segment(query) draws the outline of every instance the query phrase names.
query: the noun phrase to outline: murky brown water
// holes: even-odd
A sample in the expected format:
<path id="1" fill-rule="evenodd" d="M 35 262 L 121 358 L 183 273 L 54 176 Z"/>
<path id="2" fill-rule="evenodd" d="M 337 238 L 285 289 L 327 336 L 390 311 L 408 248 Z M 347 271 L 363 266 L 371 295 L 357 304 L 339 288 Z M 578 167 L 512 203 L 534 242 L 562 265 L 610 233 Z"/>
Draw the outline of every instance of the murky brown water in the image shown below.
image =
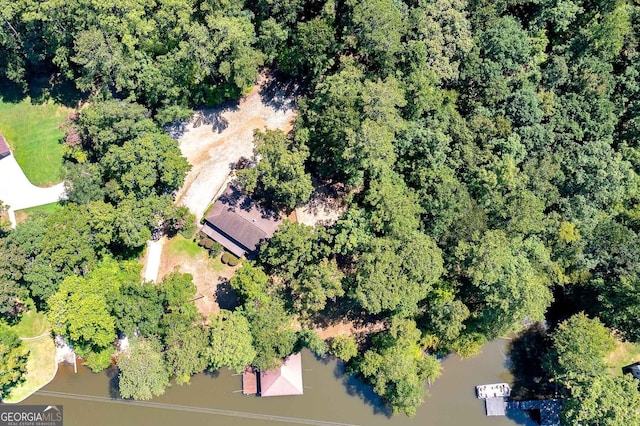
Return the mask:
<path id="1" fill-rule="evenodd" d="M 244 396 L 240 393 L 241 379 L 227 370 L 221 370 L 217 376 L 201 374 L 193 378 L 191 384 L 182 386 L 173 385 L 164 395 L 149 402 L 131 402 L 112 400 L 114 393 L 109 373 L 94 374 L 85 369 L 74 375 L 72 367 L 62 365 L 55 380 L 39 393 L 27 399 L 23 404 L 60 404 L 64 406 L 64 426 L 194 425 L 241 426 L 300 424 L 327 426 L 331 424 L 374 426 L 380 425 L 399 426 L 403 425 L 450 426 L 512 426 L 518 424 L 532 425 L 526 421 L 484 416 L 484 404 L 475 398 L 474 385 L 508 380 L 508 374 L 504 366 L 504 340 L 497 340 L 485 346 L 481 355 L 465 361 L 453 356 L 443 361 L 444 373 L 430 388 L 431 396 L 419 409 L 417 416 L 411 420 L 402 414 L 389 418 L 382 411 L 382 407 L 369 389 L 352 379 L 342 378 L 340 367 L 334 360 L 326 363 L 317 360 L 307 351 L 303 352 L 304 396 L 265 398 Z"/>

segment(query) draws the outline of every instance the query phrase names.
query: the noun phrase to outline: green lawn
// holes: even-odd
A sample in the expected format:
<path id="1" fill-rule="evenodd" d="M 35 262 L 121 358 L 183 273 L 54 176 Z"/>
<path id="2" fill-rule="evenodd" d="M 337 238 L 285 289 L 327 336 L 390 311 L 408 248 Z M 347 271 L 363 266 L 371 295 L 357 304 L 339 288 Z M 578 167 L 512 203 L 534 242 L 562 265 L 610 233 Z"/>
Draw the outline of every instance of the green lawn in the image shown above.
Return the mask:
<path id="1" fill-rule="evenodd" d="M 54 103 L 50 101 L 40 104 L 32 104 L 30 98 L 26 98 L 18 102 L 6 102 L 0 98 L 0 131 L 11 146 L 14 155 L 27 177 L 34 185 L 43 186 L 49 186 L 61 180 L 63 150 L 60 141 L 63 136 L 63 132 L 59 127 L 67 118 L 71 109 Z"/>
<path id="2" fill-rule="evenodd" d="M 50 329 L 50 325 L 44 313 L 38 312 L 32 307 L 29 311 L 23 314 L 19 323 L 13 326 L 13 330 L 22 338 L 30 338 L 39 336 L 49 331 Z"/>
<path id="3" fill-rule="evenodd" d="M 640 361 L 640 344 L 618 341 L 617 339 L 616 344 L 616 348 L 607 356 L 606 360 L 609 367 L 609 372 L 614 375 L 622 375 L 621 367 Z"/>
<path id="4" fill-rule="evenodd" d="M 9 395 L 3 402 L 16 403 L 21 401 L 50 382 L 54 377 L 57 370 L 57 365 L 55 361 L 56 348 L 52 337 L 47 336 L 36 340 L 23 342 L 29 350 L 29 357 L 27 363 L 27 369 L 26 380 L 12 389 Z"/>
<path id="5" fill-rule="evenodd" d="M 201 247 L 196 243 L 189 239 L 184 238 L 182 235 L 179 234 L 167 242 L 165 248 L 168 254 L 172 256 L 186 255 L 191 258 L 195 258 L 199 253 L 206 253 L 206 250 Z"/>
<path id="6" fill-rule="evenodd" d="M 16 219 L 18 223 L 22 223 L 26 220 L 28 216 L 34 213 L 39 212 L 47 214 L 51 214 L 54 213 L 62 208 L 62 204 L 55 202 L 57 203 L 52 203 L 15 211 Z"/>
<path id="7" fill-rule="evenodd" d="M 222 264 L 218 255 L 214 258 L 209 258 L 208 251 L 200 246 L 195 242 L 185 238 L 179 234 L 167 241 L 166 245 L 164 246 L 165 256 L 171 258 L 187 257 L 195 261 L 198 257 L 201 259 L 207 259 L 209 267 L 215 272 L 219 272 L 225 269 L 226 265 Z"/>
<path id="8" fill-rule="evenodd" d="M 23 314 L 19 323 L 13 326 L 13 330 L 17 333 L 19 337 L 27 339 L 42 336 L 42 337 L 32 340 L 22 340 L 29 351 L 29 357 L 27 363 L 27 374 L 24 382 L 12 389 L 9 395 L 4 401 L 12 403 L 19 402 L 51 381 L 56 373 L 57 367 L 55 360 L 56 350 L 53 338 L 47 334 L 50 330 L 50 324 L 43 313 L 38 313 L 32 305 L 29 311 Z"/>

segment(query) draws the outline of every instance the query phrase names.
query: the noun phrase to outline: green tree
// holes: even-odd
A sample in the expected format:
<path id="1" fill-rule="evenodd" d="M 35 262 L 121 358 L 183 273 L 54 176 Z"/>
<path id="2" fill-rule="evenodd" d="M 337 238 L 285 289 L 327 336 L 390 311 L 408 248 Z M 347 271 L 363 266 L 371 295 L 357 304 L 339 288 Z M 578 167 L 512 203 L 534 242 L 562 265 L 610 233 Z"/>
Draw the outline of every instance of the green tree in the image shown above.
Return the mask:
<path id="1" fill-rule="evenodd" d="M 209 367 L 215 370 L 225 366 L 239 373 L 243 371 L 245 367 L 252 364 L 256 356 L 256 352 L 253 346 L 253 338 L 251 332 L 249 323 L 241 311 L 229 311 L 223 310 L 219 313 L 211 318 L 210 327 L 210 348 Z"/>
<path id="2" fill-rule="evenodd" d="M 305 172 L 304 164 L 309 155 L 309 151 L 304 142 L 299 137 L 293 138 L 278 130 L 266 130 L 265 132 L 259 131 L 254 131 L 254 161 L 258 162 L 256 167 L 237 171 L 238 175 L 246 191 L 250 193 L 256 193 L 276 204 L 292 209 L 306 202 L 309 198 L 313 190 L 310 173 Z"/>
<path id="3" fill-rule="evenodd" d="M 120 288 L 124 283 L 139 280 L 139 268 L 131 263 L 118 264 L 115 260 L 107 259 L 93 271 L 85 277 L 69 276 L 62 281 L 58 290 L 48 299 L 47 304 L 49 309 L 48 316 L 51 322 L 54 333 L 67 337 L 80 357 L 86 358 L 92 356 L 92 361 L 101 361 L 87 364 L 96 371 L 100 371 L 110 365 L 110 358 L 104 354 L 108 351 L 113 352 L 113 343 L 117 337 L 115 331 L 115 319 L 112 315 L 108 303 L 116 298 Z M 100 357 L 95 356 L 102 353 Z"/>
<path id="4" fill-rule="evenodd" d="M 238 293 L 241 302 L 245 304 L 262 303 L 269 299 L 269 278 L 260 267 L 256 266 L 251 262 L 243 262 L 242 266 L 237 270 L 235 275 L 231 279 L 230 283 L 232 288 Z"/>
<path id="5" fill-rule="evenodd" d="M 406 10 L 403 3 L 390 0 L 375 0 L 364 2 L 351 1 L 347 3 L 353 7 L 352 26 L 352 31 L 358 43 L 357 50 L 362 55 L 365 62 L 377 73 L 384 75 L 392 70 L 396 60 L 396 56 L 402 51 L 402 38 L 405 32 L 404 21 L 406 17 Z"/>
<path id="6" fill-rule="evenodd" d="M 119 376 L 119 389 L 120 393 L 123 398 L 130 398 L 138 400 L 149 400 L 156 396 L 162 395 L 169 384 L 170 373 L 161 353 L 161 345 L 157 340 L 150 338 L 139 338 L 131 341 L 128 350 L 120 355 L 117 360 L 117 365 L 120 371 Z"/>
<path id="7" fill-rule="evenodd" d="M 147 133 L 133 140 L 125 142 L 122 146 L 111 146 L 106 153 L 100 160 L 100 164 L 103 168 L 108 197 L 113 200 L 118 201 L 130 196 L 140 198 L 156 195 L 170 194 L 181 186 L 187 173 L 191 167 L 180 151 L 176 141 L 165 135 Z"/>
<path id="8" fill-rule="evenodd" d="M 377 238 L 371 241 L 369 250 L 360 257 L 355 278 L 354 296 L 365 309 L 374 314 L 386 311 L 394 311 L 409 315 L 416 313 L 419 302 L 427 296 L 444 271 L 443 265 L 442 252 L 428 236 L 418 233 L 414 233 L 405 240 L 385 238 Z"/>
<path id="9" fill-rule="evenodd" d="M 329 347 L 326 341 L 320 337 L 320 336 L 316 331 L 309 329 L 302 328 L 304 329 L 298 331 L 297 336 L 298 339 L 297 346 L 294 350 L 296 353 L 304 347 L 308 348 L 312 353 L 318 357 L 324 357 L 328 351 Z"/>
<path id="10" fill-rule="evenodd" d="M 329 301 L 334 301 L 345 294 L 342 284 L 342 279 L 344 275 L 340 270 L 334 260 L 323 259 L 317 264 L 309 264 L 305 265 L 300 273 L 289 285 L 292 296 L 295 311 L 305 316 L 313 315 L 323 310 Z"/>
<path id="11" fill-rule="evenodd" d="M 562 424 L 581 425 L 595 425 L 618 426 L 637 424 L 640 420 L 640 410 L 637 406 L 640 402 L 637 380 L 628 374 L 622 377 L 605 374 L 600 374 L 583 384 L 573 386 L 571 390 L 571 397 L 564 399 L 561 415 Z"/>
<path id="12" fill-rule="evenodd" d="M 249 321 L 253 338 L 256 355 L 253 361 L 253 365 L 263 372 L 281 365 L 283 359 L 293 353 L 297 339 L 296 333 L 293 328 L 292 320 L 285 310 L 283 302 L 275 297 L 257 305 L 245 305 L 246 315 Z"/>
<path id="13" fill-rule="evenodd" d="M 614 349 L 615 343 L 610 331 L 596 318 L 590 319 L 583 313 L 579 313 L 560 323 L 558 327 L 551 335 L 553 345 L 545 360 L 546 369 L 560 380 L 568 384 L 574 383 L 577 379 L 605 374 L 607 366 L 604 358 Z"/>
<path id="14" fill-rule="evenodd" d="M 532 239 L 523 241 L 519 239 L 509 239 L 503 231 L 486 231 L 478 241 L 473 243 L 460 243 L 456 251 L 459 263 L 461 277 L 463 281 L 462 300 L 470 308 L 472 322 L 478 331 L 489 337 L 493 337 L 519 326 L 525 320 L 535 321 L 543 319 L 546 310 L 553 298 L 548 287 L 549 283 L 548 270 L 550 263 L 548 250 L 538 241 Z"/>
<path id="15" fill-rule="evenodd" d="M 389 331 L 379 336 L 374 343 L 374 348 L 365 352 L 357 367 L 364 378 L 373 385 L 375 392 L 386 400 L 391 406 L 394 413 L 403 412 L 410 417 L 415 416 L 417 407 L 423 402 L 425 395 L 425 380 L 435 380 L 440 374 L 441 366 L 435 357 L 425 354 L 419 344 L 420 332 L 412 320 L 402 320 L 394 318 Z"/>
<path id="16" fill-rule="evenodd" d="M 323 228 L 319 227 L 315 228 L 296 222 L 284 221 L 278 230 L 273 236 L 261 249 L 259 260 L 268 272 L 279 276 L 286 280 L 290 280 L 297 276 L 304 266 L 306 264 L 312 263 L 320 253 L 322 240 L 327 238 Z"/>
<path id="17" fill-rule="evenodd" d="M 148 116 L 147 110 L 141 105 L 134 103 L 118 100 L 112 100 L 102 101 L 96 100 L 82 110 L 75 125 L 83 142 L 83 146 L 90 155 L 90 159 L 97 161 L 108 151 L 111 146 L 121 146 L 127 141 L 132 140 L 145 134 L 157 132 L 157 126 Z"/>
<path id="18" fill-rule="evenodd" d="M 138 281 L 131 281 L 123 284 L 119 292 L 109 304 L 113 315 L 115 318 L 115 326 L 117 331 L 123 332 L 128 336 L 133 336 L 137 330 L 143 336 L 157 335 L 159 330 L 159 321 L 164 311 L 160 294 L 156 286 L 151 283 L 142 283 Z"/>
<path id="19" fill-rule="evenodd" d="M 341 359 L 346 362 L 347 362 L 358 355 L 358 348 L 356 340 L 353 336 L 343 335 L 339 335 L 331 339 L 330 347 L 330 353 L 336 357 Z"/>
<path id="20" fill-rule="evenodd" d="M 26 290 L 18 285 L 16 282 L 6 279 L 0 278 L 0 316 L 8 322 L 13 323 L 17 321 L 25 305 L 27 294 Z"/>
<path id="21" fill-rule="evenodd" d="M 0 397 L 4 398 L 10 393 L 11 389 L 23 380 L 27 370 L 27 365 L 28 351 L 14 331 L 6 324 L 0 321 L 0 371 L 3 371 L 0 375 Z"/>
<path id="22" fill-rule="evenodd" d="M 208 345 L 207 332 L 201 327 L 197 326 L 193 326 L 185 330 L 171 330 L 164 339 L 165 347 L 164 353 L 166 362 L 169 372 L 175 376 L 176 383 L 181 385 L 189 382 L 192 375 L 202 372 L 207 367 L 208 361 Z"/>

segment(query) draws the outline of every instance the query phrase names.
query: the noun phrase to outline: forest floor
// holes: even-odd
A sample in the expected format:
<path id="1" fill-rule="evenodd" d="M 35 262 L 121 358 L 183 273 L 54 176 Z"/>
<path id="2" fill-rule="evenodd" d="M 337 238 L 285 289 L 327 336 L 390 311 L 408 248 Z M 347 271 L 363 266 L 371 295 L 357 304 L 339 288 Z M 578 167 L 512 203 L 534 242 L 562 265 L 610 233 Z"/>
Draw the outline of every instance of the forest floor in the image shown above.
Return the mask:
<path id="1" fill-rule="evenodd" d="M 358 324 L 354 321 L 345 320 L 337 323 L 314 329 L 322 339 L 329 339 L 341 335 L 345 335 L 361 337 L 384 330 L 385 326 L 384 320 L 367 324 Z"/>
<path id="2" fill-rule="evenodd" d="M 339 185 L 318 184 L 314 179 L 314 191 L 309 201 L 305 204 L 295 209 L 297 221 L 308 226 L 323 225 L 329 226 L 335 223 L 345 211 L 347 207 L 345 201 L 346 193 L 343 187 Z"/>
<path id="3" fill-rule="evenodd" d="M 278 129 L 289 132 L 296 114 L 295 105 L 295 94 L 298 88 L 293 84 L 280 81 L 267 72 L 262 72 L 256 85 L 249 93 L 237 102 L 228 102 L 216 108 L 206 109 L 198 111 L 190 122 L 168 129 L 171 136 L 179 140 L 181 151 L 192 167 L 176 197 L 177 203 L 187 206 L 199 219 L 226 181 L 231 171 L 242 157 L 249 158 L 253 155 L 253 135 L 255 129 Z"/>
<path id="4" fill-rule="evenodd" d="M 221 263 L 219 255 L 214 258 L 210 257 L 206 249 L 199 246 L 194 242 L 179 235 L 165 243 L 161 258 L 158 276 L 158 283 L 165 276 L 174 271 L 191 274 L 197 289 L 196 298 L 194 302 L 200 313 L 207 317 L 224 309 L 232 309 L 237 303 L 237 297 L 229 285 L 229 281 L 239 266 L 231 267 Z"/>

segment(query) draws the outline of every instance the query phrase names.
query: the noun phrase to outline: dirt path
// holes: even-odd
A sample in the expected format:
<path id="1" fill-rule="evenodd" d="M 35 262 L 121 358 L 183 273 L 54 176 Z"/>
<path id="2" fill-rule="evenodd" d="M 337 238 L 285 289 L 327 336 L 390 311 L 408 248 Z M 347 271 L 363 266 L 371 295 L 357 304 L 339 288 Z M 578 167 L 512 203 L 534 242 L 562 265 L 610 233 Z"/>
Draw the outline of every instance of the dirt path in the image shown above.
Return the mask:
<path id="1" fill-rule="evenodd" d="M 251 92 L 236 103 L 228 103 L 218 108 L 199 111 L 189 123 L 183 127 L 170 129 L 169 133 L 178 138 L 183 155 L 187 158 L 192 168 L 176 198 L 178 203 L 187 206 L 199 219 L 227 179 L 233 165 L 242 157 L 251 157 L 253 152 L 253 129 L 280 129 L 286 131 L 291 130 L 292 122 L 295 117 L 294 99 L 290 94 L 295 92 L 295 87 L 285 86 L 278 86 L 276 80 L 263 73 Z"/>

